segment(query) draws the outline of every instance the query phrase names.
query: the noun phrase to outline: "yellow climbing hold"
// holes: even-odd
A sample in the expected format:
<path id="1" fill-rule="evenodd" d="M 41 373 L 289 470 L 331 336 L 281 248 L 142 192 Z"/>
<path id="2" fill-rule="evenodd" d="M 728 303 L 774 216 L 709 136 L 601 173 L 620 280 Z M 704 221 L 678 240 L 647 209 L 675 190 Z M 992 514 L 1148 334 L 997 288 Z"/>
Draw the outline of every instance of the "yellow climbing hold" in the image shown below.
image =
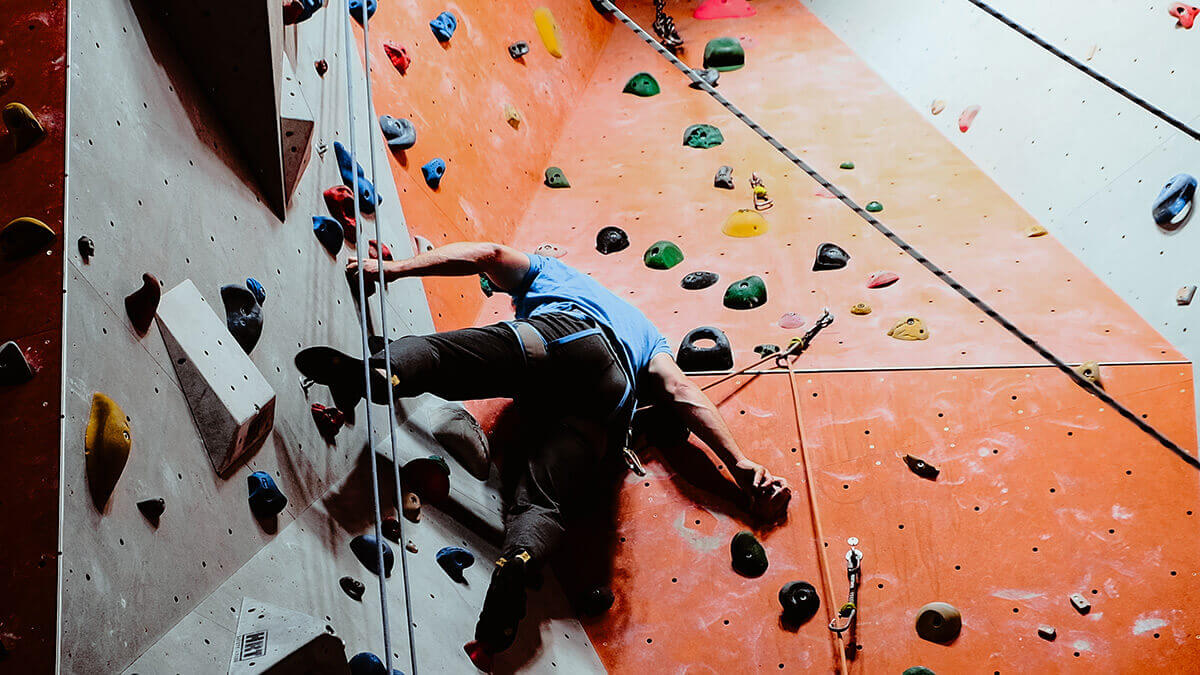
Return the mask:
<path id="1" fill-rule="evenodd" d="M 1025 236 L 1030 237 L 1030 238 L 1043 236 L 1048 234 L 1048 230 L 1041 225 L 1036 223 L 1031 225 L 1025 229 Z"/>
<path id="2" fill-rule="evenodd" d="M 28 217 L 20 217 L 11 221 L 0 230 L 0 257 L 11 259 L 27 257 L 41 251 L 53 243 L 56 238 L 56 233 L 42 221 Z"/>
<path id="3" fill-rule="evenodd" d="M 922 340 L 926 340 L 929 336 L 929 332 L 921 318 L 909 316 L 901 320 L 892 328 L 888 331 L 888 335 L 896 339 L 909 341 Z"/>
<path id="4" fill-rule="evenodd" d="M 563 56 L 556 22 L 550 9 L 546 7 L 540 7 L 534 10 L 534 20 L 540 37 L 545 47 L 552 56 L 559 58 Z"/>
<path id="5" fill-rule="evenodd" d="M 507 123 L 514 129 L 518 129 L 522 120 L 520 113 L 512 104 L 506 104 L 504 108 L 504 117 Z"/>
<path id="6" fill-rule="evenodd" d="M 851 314 L 860 316 L 870 314 L 872 311 L 872 307 L 866 303 L 858 303 L 850 308 Z"/>
<path id="7" fill-rule="evenodd" d="M 129 424 L 121 407 L 105 394 L 95 393 L 92 399 L 90 414 L 85 433 L 85 460 L 86 472 L 94 504 L 102 512 L 125 466 L 131 446 L 131 437 Z"/>
<path id="8" fill-rule="evenodd" d="M 743 238 L 758 236 L 766 232 L 768 228 L 767 222 L 763 216 L 755 210 L 747 209 L 739 209 L 728 217 L 723 227 L 723 233 L 729 236 Z"/>
<path id="9" fill-rule="evenodd" d="M 1101 367 L 1097 361 L 1087 361 L 1073 368 L 1074 372 L 1084 379 L 1094 384 L 1098 387 L 1104 388 L 1101 379 Z"/>

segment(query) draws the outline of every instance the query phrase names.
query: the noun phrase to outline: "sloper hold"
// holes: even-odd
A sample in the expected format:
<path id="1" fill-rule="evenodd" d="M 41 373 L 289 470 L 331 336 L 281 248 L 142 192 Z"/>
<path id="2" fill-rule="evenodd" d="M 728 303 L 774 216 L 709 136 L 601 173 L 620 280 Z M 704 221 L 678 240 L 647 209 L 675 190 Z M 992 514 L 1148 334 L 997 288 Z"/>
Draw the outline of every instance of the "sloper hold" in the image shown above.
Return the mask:
<path id="1" fill-rule="evenodd" d="M 1163 187 L 1154 202 L 1152 212 L 1155 223 L 1164 229 L 1169 231 L 1177 229 L 1183 225 L 1190 215 L 1197 185 L 1197 179 L 1189 174 L 1181 173 L 1172 177 Z"/>
<path id="2" fill-rule="evenodd" d="M 528 54 L 530 50 L 528 43 L 524 41 L 518 41 L 508 45 L 508 53 L 512 59 L 519 59 Z"/>
<path id="3" fill-rule="evenodd" d="M 1177 20 L 1176 26 L 1185 29 L 1191 29 L 1195 22 L 1197 15 L 1200 14 L 1200 8 L 1190 6 L 1180 2 L 1174 2 L 1168 8 L 1168 13 Z"/>
<path id="4" fill-rule="evenodd" d="M 727 218 L 722 228 L 723 234 L 733 237 L 746 238 L 758 236 L 768 231 L 768 224 L 765 218 L 758 211 L 751 209 L 739 209 Z"/>
<path id="5" fill-rule="evenodd" d="M 868 280 L 867 287 L 871 289 L 883 288 L 891 285 L 897 282 L 900 278 L 898 274 L 888 271 L 878 271 L 871 274 Z"/>
<path id="6" fill-rule="evenodd" d="M 458 547 L 444 547 L 436 553 L 436 563 L 453 579 L 461 583 L 465 581 L 463 574 L 464 570 L 472 566 L 475 560 L 473 554 L 465 549 Z"/>
<path id="7" fill-rule="evenodd" d="M 339 585 L 344 592 L 351 598 L 357 601 L 361 601 L 365 591 L 365 586 L 361 581 L 349 576 L 342 576 L 339 581 Z"/>
<path id="8" fill-rule="evenodd" d="M 767 292 L 765 281 L 757 275 L 750 276 L 733 282 L 727 289 L 724 295 L 723 302 L 724 306 L 732 309 L 745 310 L 757 308 L 767 302 Z"/>
<path id="9" fill-rule="evenodd" d="M 929 338 L 930 334 L 922 319 L 910 316 L 902 319 L 889 330 L 887 335 L 896 339 L 910 341 L 925 340 Z"/>
<path id="10" fill-rule="evenodd" d="M 843 161 L 839 166 L 840 169 L 845 170 L 851 170 L 855 169 L 855 163 L 852 161 Z"/>
<path id="11" fill-rule="evenodd" d="M 165 499 L 161 498 L 148 499 L 137 502 L 136 506 L 145 518 L 153 524 L 157 526 L 163 513 L 165 512 Z"/>
<path id="12" fill-rule="evenodd" d="M 388 41 L 383 44 L 385 54 L 396 70 L 402 75 L 406 74 L 408 68 L 411 64 L 411 60 L 405 47 L 395 42 Z"/>
<path id="13" fill-rule="evenodd" d="M 19 346 L 14 341 L 9 341 L 0 346 L 0 386 L 11 386 L 25 383 L 31 380 L 34 374 L 23 353 Z"/>
<path id="14" fill-rule="evenodd" d="M 342 226 L 332 218 L 324 216 L 312 216 L 314 235 L 331 256 L 337 256 L 343 245 L 344 237 Z"/>
<path id="15" fill-rule="evenodd" d="M 553 56 L 560 59 L 563 55 L 561 43 L 556 22 L 551 10 L 546 7 L 538 7 L 533 14 L 534 22 L 539 35 L 546 49 Z"/>
<path id="16" fill-rule="evenodd" d="M 659 84 L 655 78 L 648 72 L 638 72 L 630 78 L 623 89 L 623 93 L 633 94 L 640 97 L 649 97 L 659 94 L 661 91 Z"/>
<path id="17" fill-rule="evenodd" d="M 730 547 L 732 568 L 739 574 L 746 577 L 755 578 L 761 576 L 767 569 L 769 564 L 764 547 L 750 531 L 740 531 L 733 537 Z"/>
<path id="18" fill-rule="evenodd" d="M 952 605 L 942 602 L 932 602 L 925 605 L 918 610 L 915 625 L 916 631 L 922 639 L 941 644 L 946 644 L 953 641 L 960 634 L 962 623 L 960 612 Z"/>
<path id="19" fill-rule="evenodd" d="M 714 177 L 714 187 L 718 188 L 731 190 L 735 188 L 733 176 L 733 170 L 731 166 L 723 165 L 718 170 Z"/>
<path id="20" fill-rule="evenodd" d="M 246 354 L 250 354 L 262 334 L 263 320 L 261 307 L 253 293 L 248 289 L 235 284 L 221 286 L 220 292 L 226 313 L 226 324 L 230 332 Z"/>
<path id="21" fill-rule="evenodd" d="M 48 225 L 38 219 L 27 217 L 21 217 L 8 222 L 0 232 L 0 251 L 6 259 L 17 259 L 27 257 L 39 252 L 52 244 L 55 240 L 57 235 Z"/>
<path id="22" fill-rule="evenodd" d="M 606 255 L 618 252 L 627 249 L 630 245 L 628 235 L 620 228 L 613 226 L 603 227 L 598 233 L 596 240 L 596 249 L 602 254 Z"/>
<path id="23" fill-rule="evenodd" d="M 437 190 L 446 170 L 446 165 L 444 160 L 440 158 L 435 158 L 422 166 L 422 171 L 425 181 L 430 188 Z"/>
<path id="24" fill-rule="evenodd" d="M 696 271 L 685 275 L 681 281 L 681 285 L 684 289 L 691 290 L 701 290 L 715 285 L 719 280 L 719 275 L 715 273 L 707 271 Z"/>
<path id="25" fill-rule="evenodd" d="M 17 153 L 30 149 L 42 141 L 46 135 L 44 128 L 30 109 L 21 103 L 11 102 L 3 107 L 2 117 L 12 143 Z"/>
<path id="26" fill-rule="evenodd" d="M 377 539 L 373 534 L 356 536 L 350 543 L 351 550 L 362 565 L 375 574 L 379 574 L 378 564 Z M 379 541 L 383 548 L 384 576 L 389 578 L 395 561 L 395 555 L 391 548 L 386 541 Z"/>
<path id="27" fill-rule="evenodd" d="M 545 170 L 544 184 L 551 188 L 569 188 L 570 185 L 561 168 L 552 166 Z"/>
<path id="28" fill-rule="evenodd" d="M 429 24 L 432 32 L 439 42 L 448 42 L 454 34 L 458 26 L 457 18 L 450 11 L 443 11 L 436 16 Z"/>
<path id="29" fill-rule="evenodd" d="M 127 462 L 131 446 L 131 431 L 127 417 L 119 405 L 105 394 L 97 392 L 93 394 L 88 422 L 85 432 L 85 468 L 92 500 L 98 511 L 103 511 Z"/>
<path id="30" fill-rule="evenodd" d="M 792 581 L 785 584 L 780 590 L 778 596 L 784 619 L 795 624 L 803 624 L 815 615 L 820 605 L 820 600 L 817 592 L 813 585 L 804 581 Z"/>
<path id="31" fill-rule="evenodd" d="M 687 127 L 684 134 L 683 145 L 694 148 L 705 149 L 715 147 L 723 143 L 724 139 L 722 134 L 717 127 L 707 124 L 694 124 Z"/>
<path id="32" fill-rule="evenodd" d="M 708 372 L 730 370 L 734 362 L 730 342 L 725 333 L 716 327 L 702 326 L 688 332 L 680 343 L 676 358 L 677 365 L 685 372 Z M 713 342 L 710 346 L 702 346 L 698 344 L 701 340 Z"/>
<path id="33" fill-rule="evenodd" d="M 909 454 L 907 454 L 902 458 L 910 470 L 915 474 L 925 479 L 935 480 L 940 472 L 938 468 L 928 463 L 921 459 Z"/>
<path id="34" fill-rule="evenodd" d="M 365 6 L 366 15 L 365 20 L 369 20 L 373 15 L 377 8 L 377 0 L 349 0 L 348 10 L 351 15 L 361 24 L 364 20 L 363 12 Z"/>
<path id="35" fill-rule="evenodd" d="M 1090 382 L 1098 387 L 1103 388 L 1103 383 L 1101 379 L 1101 369 L 1100 364 L 1096 361 L 1087 361 L 1073 368 L 1074 372 L 1084 379 Z"/>
<path id="36" fill-rule="evenodd" d="M 883 206 L 880 202 L 876 201 L 869 201 L 865 206 L 865 210 L 872 213 L 877 213 L 883 211 Z"/>
<path id="37" fill-rule="evenodd" d="M 846 267 L 850 258 L 849 254 L 839 246 L 833 243 L 826 242 L 819 245 L 816 254 L 812 270 L 815 271 L 821 271 L 841 269 Z"/>
<path id="38" fill-rule="evenodd" d="M 406 150 L 414 146 L 416 141 L 415 127 L 410 119 L 404 118 L 396 118 L 389 115 L 382 115 L 379 119 L 380 126 L 389 147 L 396 150 Z"/>
<path id="39" fill-rule="evenodd" d="M 914 666 L 905 669 L 901 675 L 936 675 L 935 671 L 923 666 Z"/>
<path id="40" fill-rule="evenodd" d="M 262 519 L 277 515 L 286 507 L 288 501 L 269 474 L 263 471 L 256 471 L 247 476 L 248 500 L 251 510 L 257 518 Z"/>
<path id="41" fill-rule="evenodd" d="M 655 243 L 648 248 L 643 257 L 645 266 L 653 269 L 664 270 L 670 269 L 684 260 L 684 255 L 680 248 L 672 242 L 664 240 Z"/>
<path id="42" fill-rule="evenodd" d="M 705 68 L 702 70 L 693 70 L 697 77 L 710 86 L 714 88 L 718 86 L 720 71 L 715 68 Z M 698 83 L 694 81 L 689 84 L 689 87 L 699 90 L 703 88 Z"/>
<path id="43" fill-rule="evenodd" d="M 125 297 L 124 302 L 128 317 L 139 336 L 145 336 L 154 318 L 161 299 L 161 288 L 159 282 L 152 274 L 144 273 L 142 279 L 142 287 L 133 293 Z"/>
<path id="44" fill-rule="evenodd" d="M 366 179 L 363 167 L 354 160 L 348 150 L 339 142 L 334 141 L 335 153 L 341 177 L 346 187 L 353 189 L 356 172 L 359 195 L 359 207 L 362 213 L 369 214 L 374 213 L 375 206 L 382 201 L 378 196 L 372 183 Z"/>
<path id="45" fill-rule="evenodd" d="M 331 215 L 339 224 L 345 240 L 352 242 L 356 240 L 356 224 L 354 204 L 354 195 L 351 189 L 343 185 L 337 185 L 326 189 L 323 193 L 323 199 Z"/>
<path id="46" fill-rule="evenodd" d="M 693 12 L 693 17 L 702 20 L 708 20 L 734 18 L 745 18 L 755 16 L 758 11 L 745 0 L 704 0 Z"/>
<path id="47" fill-rule="evenodd" d="M 704 68 L 714 68 L 719 71 L 723 72 L 736 70 L 742 68 L 745 64 L 745 54 L 743 46 L 737 38 L 731 37 L 720 37 L 710 40 L 706 45 L 703 58 Z"/>

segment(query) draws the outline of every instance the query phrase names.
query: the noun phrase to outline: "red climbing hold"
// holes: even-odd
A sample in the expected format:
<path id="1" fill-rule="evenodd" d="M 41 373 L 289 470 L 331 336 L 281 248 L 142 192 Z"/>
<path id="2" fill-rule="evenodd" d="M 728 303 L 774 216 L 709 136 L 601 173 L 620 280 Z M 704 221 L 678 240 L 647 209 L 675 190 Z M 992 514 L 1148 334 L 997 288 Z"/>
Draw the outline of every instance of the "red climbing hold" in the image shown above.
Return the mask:
<path id="1" fill-rule="evenodd" d="M 705 0 L 693 11 L 693 17 L 697 19 L 706 20 L 730 18 L 744 18 L 757 15 L 756 9 L 745 0 Z"/>
<path id="2" fill-rule="evenodd" d="M 337 185 L 324 191 L 323 196 L 327 207 L 330 213 L 342 227 L 345 239 L 350 242 L 356 242 L 356 223 L 354 214 L 355 202 L 354 194 L 351 189 L 343 185 Z"/>
<path id="3" fill-rule="evenodd" d="M 152 274 L 143 274 L 143 283 L 142 287 L 125 298 L 125 306 L 131 322 L 139 336 L 145 336 L 154 318 L 161 296 L 161 289 L 158 281 Z"/>
<path id="4" fill-rule="evenodd" d="M 1195 22 L 1197 15 L 1200 14 L 1200 8 L 1177 2 L 1171 4 L 1168 10 L 1169 14 L 1177 19 L 1177 26 L 1186 29 L 1191 29 Z"/>
<path id="5" fill-rule="evenodd" d="M 369 241 L 368 257 L 371 259 L 380 259 L 380 246 L 376 240 L 373 239 Z M 381 246 L 382 252 L 382 260 L 387 261 L 393 260 L 392 254 L 389 248 L 385 244 Z"/>
<path id="6" fill-rule="evenodd" d="M 964 109 L 960 115 L 958 124 L 960 131 L 964 133 L 968 131 L 974 120 L 981 108 L 979 105 L 972 105 Z"/>
<path id="7" fill-rule="evenodd" d="M 314 403 L 311 407 L 311 413 L 321 436 L 327 441 L 332 442 L 335 437 L 345 423 L 345 416 L 343 412 L 335 407 L 327 407 L 321 404 Z"/>
<path id="8" fill-rule="evenodd" d="M 305 6 L 302 0 L 286 0 L 283 4 L 283 25 L 292 25 L 298 23 L 305 10 Z"/>
<path id="9" fill-rule="evenodd" d="M 320 59 L 322 60 L 315 61 L 314 66 L 316 71 L 319 76 L 323 77 L 328 70 L 328 62 L 324 59 Z"/>
<path id="10" fill-rule="evenodd" d="M 402 75 L 406 74 L 407 69 L 411 63 L 410 57 L 408 56 L 406 48 L 393 42 L 385 42 L 383 46 L 386 54 L 392 64 Z"/>
<path id="11" fill-rule="evenodd" d="M 871 289 L 887 287 L 893 284 L 899 280 L 899 275 L 893 272 L 887 271 L 879 271 L 870 275 L 868 282 L 867 287 Z"/>
<path id="12" fill-rule="evenodd" d="M 486 673 L 491 673 L 494 666 L 493 656 L 485 650 L 481 643 L 473 640 L 464 645 L 464 650 L 477 669 Z"/>

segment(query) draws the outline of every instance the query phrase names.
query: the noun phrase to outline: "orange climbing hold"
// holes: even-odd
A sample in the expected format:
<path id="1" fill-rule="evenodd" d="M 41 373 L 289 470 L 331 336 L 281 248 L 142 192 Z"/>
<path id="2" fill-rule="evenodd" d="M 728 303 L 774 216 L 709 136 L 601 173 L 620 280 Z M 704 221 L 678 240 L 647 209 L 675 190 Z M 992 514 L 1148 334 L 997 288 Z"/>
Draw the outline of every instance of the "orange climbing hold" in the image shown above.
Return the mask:
<path id="1" fill-rule="evenodd" d="M 750 209 L 739 209 L 729 216 L 725 222 L 722 231 L 725 235 L 741 238 L 754 237 L 765 233 L 768 228 L 767 220 L 757 211 Z"/>
<path id="2" fill-rule="evenodd" d="M 85 469 L 93 501 L 98 510 L 103 511 L 126 464 L 131 446 L 131 434 L 127 418 L 121 407 L 105 394 L 94 392 L 88 422 L 85 432 Z"/>
<path id="3" fill-rule="evenodd" d="M 710 20 L 732 18 L 745 18 L 757 15 L 757 10 L 745 0 L 704 0 L 693 12 L 693 17 L 702 20 Z"/>
<path id="4" fill-rule="evenodd" d="M 980 110 L 982 108 L 978 105 L 972 105 L 964 109 L 959 118 L 959 123 L 958 121 L 960 132 L 964 133 L 968 131 Z"/>
<path id="5" fill-rule="evenodd" d="M 921 318 L 909 316 L 901 320 L 886 333 L 896 339 L 908 341 L 927 340 L 930 334 Z"/>

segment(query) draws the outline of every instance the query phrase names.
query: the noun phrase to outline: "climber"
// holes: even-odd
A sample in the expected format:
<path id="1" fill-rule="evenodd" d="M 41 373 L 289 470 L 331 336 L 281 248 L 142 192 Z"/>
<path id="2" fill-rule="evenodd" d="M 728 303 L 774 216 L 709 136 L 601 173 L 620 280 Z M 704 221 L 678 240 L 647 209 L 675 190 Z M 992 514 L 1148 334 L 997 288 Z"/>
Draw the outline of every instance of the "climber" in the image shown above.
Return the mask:
<path id="1" fill-rule="evenodd" d="M 383 370 L 384 351 L 370 358 L 378 384 L 371 388 L 396 397 L 412 397 L 428 392 L 446 399 L 514 398 L 526 410 L 536 410 L 540 437 L 527 439 L 528 456 L 504 514 L 505 539 L 476 629 L 476 648 L 489 655 L 510 647 L 525 611 L 526 571 L 541 564 L 562 538 L 567 521 L 579 511 L 584 486 L 595 480 L 602 457 L 623 450 L 637 398 L 669 405 L 695 434 L 724 462 L 756 515 L 771 521 L 784 515 L 790 495 L 789 484 L 743 454 L 713 402 L 677 367 L 665 338 L 643 314 L 591 278 L 558 260 L 491 243 L 453 243 L 407 259 L 382 262 L 386 281 L 423 276 L 484 276 L 496 288 L 512 296 L 517 320 L 423 336 L 404 336 L 389 345 L 393 377 L 389 393 Z M 337 375 L 309 366 L 310 377 L 323 384 L 350 386 L 345 380 L 362 379 L 362 361 L 338 354 Z M 360 269 L 372 282 L 378 279 L 380 261 L 368 258 Z M 350 259 L 348 271 L 360 271 L 357 260 Z M 696 460 L 709 456 L 696 451 Z"/>

